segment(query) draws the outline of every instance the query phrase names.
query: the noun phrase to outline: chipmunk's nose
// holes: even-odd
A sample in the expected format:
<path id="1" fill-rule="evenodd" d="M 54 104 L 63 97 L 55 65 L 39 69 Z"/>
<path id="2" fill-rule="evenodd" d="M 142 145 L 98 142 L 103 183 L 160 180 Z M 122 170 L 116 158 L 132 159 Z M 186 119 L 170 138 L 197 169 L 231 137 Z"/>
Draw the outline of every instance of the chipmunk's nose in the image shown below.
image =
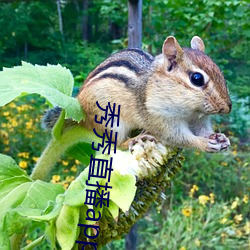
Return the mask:
<path id="1" fill-rule="evenodd" d="M 219 113 L 223 114 L 227 114 L 230 113 L 230 112 L 232 108 L 232 104 L 231 99 L 224 107 L 219 110 Z"/>

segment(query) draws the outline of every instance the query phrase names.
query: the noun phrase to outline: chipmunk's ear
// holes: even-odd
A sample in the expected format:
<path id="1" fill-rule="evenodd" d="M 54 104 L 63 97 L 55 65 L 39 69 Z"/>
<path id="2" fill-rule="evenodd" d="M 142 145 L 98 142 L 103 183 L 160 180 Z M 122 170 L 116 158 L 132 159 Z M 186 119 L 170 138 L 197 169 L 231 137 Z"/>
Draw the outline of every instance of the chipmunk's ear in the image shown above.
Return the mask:
<path id="1" fill-rule="evenodd" d="M 173 61 L 177 61 L 181 60 L 184 52 L 183 51 L 176 39 L 175 37 L 171 36 L 169 36 L 164 42 L 162 49 L 162 52 L 165 57 L 171 62 Z"/>
<path id="2" fill-rule="evenodd" d="M 199 50 L 203 52 L 205 51 L 205 46 L 203 41 L 200 37 L 196 36 L 194 36 L 191 41 L 191 48 L 194 49 Z"/>

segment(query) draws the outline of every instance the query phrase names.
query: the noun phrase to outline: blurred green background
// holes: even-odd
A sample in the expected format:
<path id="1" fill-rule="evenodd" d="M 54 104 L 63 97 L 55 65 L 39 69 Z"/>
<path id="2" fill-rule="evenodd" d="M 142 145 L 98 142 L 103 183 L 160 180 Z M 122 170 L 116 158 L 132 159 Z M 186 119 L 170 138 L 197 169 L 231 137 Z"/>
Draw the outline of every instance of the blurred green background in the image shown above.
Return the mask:
<path id="1" fill-rule="evenodd" d="M 182 172 L 174 179 L 171 189 L 165 191 L 166 200 L 159 204 L 155 204 L 138 224 L 138 249 L 249 249 L 250 245 L 249 197 L 250 185 L 250 156 L 249 152 L 250 112 L 250 68 L 250 1 L 219 1 L 211 0 L 191 1 L 143 0 L 143 49 L 154 55 L 161 53 L 161 46 L 167 36 L 174 35 L 182 46 L 188 47 L 192 37 L 197 34 L 204 40 L 207 54 L 219 65 L 225 75 L 233 102 L 233 109 L 230 115 L 214 117 L 214 127 L 229 136 L 232 145 L 230 151 L 218 154 L 207 154 L 192 150 L 183 151 L 186 158 Z M 83 0 L 61 1 L 59 9 L 56 1 L 0 1 L 0 68 L 20 65 L 21 60 L 36 64 L 61 64 L 69 68 L 74 75 L 76 86 L 80 86 L 90 71 L 113 52 L 127 47 L 127 27 L 128 17 L 127 0 Z M 21 99 L 0 109 L 0 152 L 10 155 L 15 158 L 21 167 L 29 172 L 45 146 L 49 136 L 41 129 L 40 119 L 47 106 L 39 96 L 30 96 Z M 61 183 L 66 188 L 69 184 L 82 170 L 84 166 L 73 160 L 65 157 L 58 165 L 51 178 L 52 182 Z M 124 249 L 124 239 L 107 245 L 104 249 Z M 27 236 L 27 242 L 32 241 L 39 233 L 39 228 Z M 49 249 L 45 245 L 43 249 Z"/>

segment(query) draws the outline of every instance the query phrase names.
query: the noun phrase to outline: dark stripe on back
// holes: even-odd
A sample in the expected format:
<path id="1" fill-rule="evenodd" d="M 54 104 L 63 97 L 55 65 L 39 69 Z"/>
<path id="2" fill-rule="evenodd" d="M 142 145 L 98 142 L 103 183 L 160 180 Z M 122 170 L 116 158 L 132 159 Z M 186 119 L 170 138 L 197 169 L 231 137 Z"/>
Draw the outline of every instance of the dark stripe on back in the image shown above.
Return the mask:
<path id="1" fill-rule="evenodd" d="M 154 61 L 154 57 L 144 51 L 139 49 L 134 48 L 132 49 L 126 49 L 126 51 L 131 51 L 139 54 L 145 57 L 149 62 L 153 62 Z"/>
<path id="2" fill-rule="evenodd" d="M 128 85 L 130 80 L 129 79 L 129 78 L 121 74 L 119 74 L 107 73 L 102 75 L 95 80 L 98 80 L 108 78 L 114 79 L 122 82 L 126 84 L 124 85 Z"/>
<path id="3" fill-rule="evenodd" d="M 112 61 L 103 66 L 102 66 L 98 68 L 92 73 L 91 77 L 95 77 L 95 76 L 103 71 L 104 71 L 109 68 L 114 67 L 125 67 L 130 70 L 136 73 L 137 74 L 141 73 L 140 72 L 140 69 L 135 65 L 126 60 L 118 60 L 116 61 Z"/>

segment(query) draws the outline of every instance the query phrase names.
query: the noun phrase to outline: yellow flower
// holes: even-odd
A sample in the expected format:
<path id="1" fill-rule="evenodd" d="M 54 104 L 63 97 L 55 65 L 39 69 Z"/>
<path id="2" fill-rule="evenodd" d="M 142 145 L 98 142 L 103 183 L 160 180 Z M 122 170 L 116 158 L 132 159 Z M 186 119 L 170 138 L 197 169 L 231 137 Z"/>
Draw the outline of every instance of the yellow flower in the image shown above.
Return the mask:
<path id="1" fill-rule="evenodd" d="M 12 128 L 13 127 L 17 127 L 18 125 L 17 121 L 15 119 L 11 121 Z"/>
<path id="2" fill-rule="evenodd" d="M 8 105 L 12 108 L 16 108 L 16 104 L 12 102 L 13 103 L 11 103 Z"/>
<path id="3" fill-rule="evenodd" d="M 227 211 L 228 210 L 229 210 L 227 206 L 225 205 L 224 204 L 223 209 Z"/>
<path id="4" fill-rule="evenodd" d="M 8 138 L 4 138 L 3 141 L 3 142 L 5 145 L 9 145 L 9 139 Z"/>
<path id="5" fill-rule="evenodd" d="M 9 152 L 10 151 L 10 147 L 5 147 L 4 150 L 4 152 Z"/>
<path id="6" fill-rule="evenodd" d="M 223 218 L 220 220 L 220 224 L 225 224 L 228 220 L 228 219 L 224 217 L 225 218 Z"/>
<path id="7" fill-rule="evenodd" d="M 26 104 L 19 106 L 17 106 L 17 109 L 20 113 L 20 111 L 24 111 L 30 109 L 34 109 L 32 107 Z"/>
<path id="8" fill-rule="evenodd" d="M 71 182 L 76 178 L 73 176 L 67 176 L 66 179 L 67 182 Z"/>
<path id="9" fill-rule="evenodd" d="M 36 162 L 38 161 L 39 157 L 32 157 L 33 161 Z"/>
<path id="10" fill-rule="evenodd" d="M 71 168 L 71 171 L 76 172 L 77 170 L 76 164 L 75 166 L 74 164 Z"/>
<path id="11" fill-rule="evenodd" d="M 64 181 L 63 186 L 66 191 L 67 187 L 68 189 L 69 183 L 65 182 Z"/>
<path id="12" fill-rule="evenodd" d="M 228 167 L 228 163 L 226 162 L 221 162 L 221 165 L 226 167 L 227 165 Z"/>
<path id="13" fill-rule="evenodd" d="M 242 214 L 238 214 L 240 215 L 235 215 L 234 218 L 235 223 L 238 224 L 243 220 L 243 218 Z"/>
<path id="14" fill-rule="evenodd" d="M 3 112 L 4 117 L 5 116 L 9 116 L 9 112 L 8 111 L 4 111 L 6 112 Z"/>
<path id="15" fill-rule="evenodd" d="M 239 163 L 243 162 L 242 161 L 239 157 L 236 157 L 235 160 Z"/>
<path id="16" fill-rule="evenodd" d="M 232 151 L 232 153 L 234 156 L 237 155 L 237 150 L 233 150 L 235 151 Z"/>
<path id="17" fill-rule="evenodd" d="M 31 129 L 33 125 L 33 121 L 31 120 L 27 122 L 26 123 L 26 127 L 27 129 Z"/>
<path id="18" fill-rule="evenodd" d="M 3 130 L 0 130 L 0 133 L 1 137 L 8 138 L 8 136 L 9 136 L 7 132 Z"/>
<path id="19" fill-rule="evenodd" d="M 186 250 L 186 247 L 182 246 L 179 250 Z"/>
<path id="20" fill-rule="evenodd" d="M 82 163 L 78 160 L 75 160 L 75 164 L 79 165 L 80 164 Z"/>
<path id="21" fill-rule="evenodd" d="M 200 195 L 198 198 L 200 204 L 202 204 L 204 206 L 210 199 L 208 196 L 204 195 Z"/>
<path id="22" fill-rule="evenodd" d="M 21 161 L 20 163 L 19 161 L 19 165 L 22 169 L 26 169 L 28 167 L 28 163 L 25 161 Z"/>
<path id="23" fill-rule="evenodd" d="M 199 187 L 197 185 L 193 185 L 189 193 L 189 196 L 192 198 L 195 192 L 199 190 Z"/>
<path id="24" fill-rule="evenodd" d="M 21 152 L 17 154 L 19 155 L 17 156 L 25 158 L 29 158 L 29 152 Z"/>
<path id="25" fill-rule="evenodd" d="M 62 164 L 65 166 L 68 166 L 69 163 L 66 161 L 62 160 Z"/>
<path id="26" fill-rule="evenodd" d="M 200 247 L 201 243 L 199 239 L 197 237 L 197 240 L 196 238 L 194 242 L 197 247 Z"/>
<path id="27" fill-rule="evenodd" d="M 238 205 L 239 204 L 235 201 L 234 201 L 231 206 L 231 209 L 235 209 Z"/>
<path id="28" fill-rule="evenodd" d="M 52 178 L 51 182 L 54 183 L 56 183 L 60 181 L 60 175 L 53 175 Z"/>
<path id="29" fill-rule="evenodd" d="M 228 237 L 227 236 L 227 234 L 223 232 L 222 234 L 221 232 L 221 237 L 224 238 Z"/>
<path id="30" fill-rule="evenodd" d="M 232 204 L 231 207 L 231 209 L 235 209 L 239 204 L 239 199 L 237 196 L 235 200 Z"/>
<path id="31" fill-rule="evenodd" d="M 249 199 L 248 195 L 244 195 L 243 200 L 243 201 L 246 205 L 249 201 Z"/>
<path id="32" fill-rule="evenodd" d="M 241 237 L 243 233 L 242 234 L 241 230 L 236 230 L 236 236 Z"/>
<path id="33" fill-rule="evenodd" d="M 187 217 L 189 217 L 192 213 L 192 209 L 189 207 L 184 208 L 182 210 L 182 214 Z"/>
<path id="34" fill-rule="evenodd" d="M 209 195 L 210 199 L 210 203 L 212 204 L 216 201 L 213 200 L 215 200 L 215 196 L 214 193 L 210 193 Z"/>
<path id="35" fill-rule="evenodd" d="M 249 221 L 247 222 L 246 223 L 244 227 L 244 230 L 246 234 L 250 234 L 250 222 Z"/>

